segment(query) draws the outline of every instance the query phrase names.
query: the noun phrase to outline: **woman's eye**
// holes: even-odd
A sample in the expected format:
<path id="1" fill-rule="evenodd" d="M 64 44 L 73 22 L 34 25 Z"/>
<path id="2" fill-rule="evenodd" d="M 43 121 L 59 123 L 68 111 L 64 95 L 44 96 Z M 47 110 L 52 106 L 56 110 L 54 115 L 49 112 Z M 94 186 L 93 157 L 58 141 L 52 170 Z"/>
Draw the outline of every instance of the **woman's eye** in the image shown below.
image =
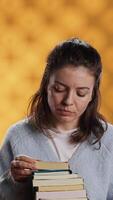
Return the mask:
<path id="1" fill-rule="evenodd" d="M 81 93 L 78 92 L 77 95 L 80 97 L 85 97 L 86 95 L 87 94 Z"/>
<path id="2" fill-rule="evenodd" d="M 53 87 L 56 92 L 64 92 L 65 90 L 65 88 L 62 88 L 54 86 L 55 87 Z"/>

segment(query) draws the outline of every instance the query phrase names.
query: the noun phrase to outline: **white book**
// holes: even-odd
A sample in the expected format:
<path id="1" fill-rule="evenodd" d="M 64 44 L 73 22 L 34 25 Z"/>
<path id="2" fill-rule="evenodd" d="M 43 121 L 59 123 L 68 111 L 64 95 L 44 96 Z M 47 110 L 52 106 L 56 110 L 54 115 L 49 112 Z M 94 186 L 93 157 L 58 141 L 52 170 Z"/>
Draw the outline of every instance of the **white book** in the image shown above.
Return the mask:
<path id="1" fill-rule="evenodd" d="M 65 199 L 68 200 L 89 200 L 86 198 L 67 198 L 69 199 Z M 43 198 L 39 199 L 40 200 L 66 200 L 64 199 L 59 199 L 61 198 L 55 199 L 57 198 L 51 199 L 47 198 L 49 199 L 45 198 L 47 199 L 41 199 Z"/>
<path id="2" fill-rule="evenodd" d="M 41 177 L 39 173 L 39 175 L 37 174 L 36 176 L 35 174 L 33 178 L 36 180 L 41 180 L 45 179 L 43 180 L 50 179 L 56 179 L 54 180 L 59 179 L 70 179 L 75 178 L 79 178 L 81 177 L 77 174 L 64 174 L 60 175 L 54 174 L 56 175 L 49 175 L 51 174 L 47 175 L 43 175 L 43 177 L 41 174 Z"/>
<path id="3" fill-rule="evenodd" d="M 45 199 L 49 200 L 58 199 L 60 198 L 62 200 L 72 199 L 73 197 L 73 199 L 78 198 L 86 198 L 86 190 L 79 190 L 75 191 L 67 191 L 53 192 L 36 192 L 36 200 Z"/>

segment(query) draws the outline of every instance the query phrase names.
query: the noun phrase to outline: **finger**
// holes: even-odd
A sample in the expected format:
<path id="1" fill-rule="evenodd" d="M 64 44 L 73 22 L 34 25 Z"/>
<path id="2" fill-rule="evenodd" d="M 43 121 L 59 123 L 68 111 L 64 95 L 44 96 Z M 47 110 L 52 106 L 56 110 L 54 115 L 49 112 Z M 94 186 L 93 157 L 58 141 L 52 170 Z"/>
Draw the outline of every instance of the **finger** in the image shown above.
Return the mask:
<path id="1" fill-rule="evenodd" d="M 32 163 L 33 164 L 22 161 L 17 160 L 13 160 L 11 164 L 12 169 L 13 168 L 26 169 L 36 170 L 37 169 L 35 165 Z"/>
<path id="2" fill-rule="evenodd" d="M 13 169 L 12 171 L 11 169 L 11 174 L 14 180 L 17 181 L 23 181 L 27 179 L 25 178 L 28 178 L 31 174 L 33 172 L 26 170 L 27 171 L 23 170 Z"/>
<path id="3" fill-rule="evenodd" d="M 36 161 L 36 160 L 30 157 L 26 156 L 18 156 L 14 159 L 24 161 L 30 163 L 35 163 Z"/>
<path id="4" fill-rule="evenodd" d="M 11 172 L 15 177 L 19 176 L 24 177 L 26 177 L 32 174 L 32 171 L 29 169 L 22 169 L 14 168 Z"/>
<path id="5" fill-rule="evenodd" d="M 15 181 L 22 182 L 26 180 L 27 176 L 25 176 L 17 175 L 13 177 Z"/>

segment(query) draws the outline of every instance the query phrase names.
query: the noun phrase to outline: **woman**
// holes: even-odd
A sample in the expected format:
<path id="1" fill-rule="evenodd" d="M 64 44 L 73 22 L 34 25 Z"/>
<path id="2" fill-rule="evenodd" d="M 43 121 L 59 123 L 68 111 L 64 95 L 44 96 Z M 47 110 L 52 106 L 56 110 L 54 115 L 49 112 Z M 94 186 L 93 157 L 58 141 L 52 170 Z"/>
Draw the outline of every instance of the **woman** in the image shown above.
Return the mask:
<path id="1" fill-rule="evenodd" d="M 81 40 L 72 38 L 59 44 L 49 53 L 45 70 L 39 90 L 33 95 L 30 105 L 30 111 L 28 117 L 9 128 L 5 141 L 0 152 L 0 172 L 1 176 L 0 181 L 0 191 L 1 199 L 12 200 L 21 200 L 31 200 L 31 182 L 30 177 L 32 170 L 36 170 L 35 163 L 36 159 L 48 161 L 68 161 L 71 169 L 73 173 L 78 173 L 83 177 L 89 200 L 113 200 L 113 175 L 112 171 L 113 167 L 113 126 L 107 123 L 102 115 L 98 111 L 100 95 L 99 90 L 102 68 L 101 59 L 99 54 L 95 49 L 85 42 Z"/>

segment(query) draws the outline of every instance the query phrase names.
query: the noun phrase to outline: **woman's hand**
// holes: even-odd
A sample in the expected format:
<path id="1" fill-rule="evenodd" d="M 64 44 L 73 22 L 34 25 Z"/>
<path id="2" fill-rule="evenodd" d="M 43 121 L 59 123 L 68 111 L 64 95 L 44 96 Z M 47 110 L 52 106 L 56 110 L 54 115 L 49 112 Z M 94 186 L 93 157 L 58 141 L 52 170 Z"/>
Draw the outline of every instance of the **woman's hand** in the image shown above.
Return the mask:
<path id="1" fill-rule="evenodd" d="M 37 169 L 35 165 L 36 162 L 37 161 L 29 157 L 25 156 L 19 156 L 15 158 L 11 163 L 11 174 L 14 180 L 17 181 L 22 182 L 20 181 L 25 181 L 28 176 L 32 174 L 32 171 Z"/>

